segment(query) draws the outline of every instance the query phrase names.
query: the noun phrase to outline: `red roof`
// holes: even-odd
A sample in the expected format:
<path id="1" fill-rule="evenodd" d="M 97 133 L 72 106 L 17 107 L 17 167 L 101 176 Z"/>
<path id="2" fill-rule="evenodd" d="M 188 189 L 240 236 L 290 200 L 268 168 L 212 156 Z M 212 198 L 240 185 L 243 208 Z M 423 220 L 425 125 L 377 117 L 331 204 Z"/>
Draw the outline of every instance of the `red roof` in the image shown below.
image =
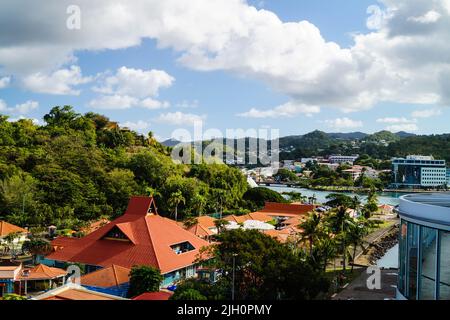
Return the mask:
<path id="1" fill-rule="evenodd" d="M 27 273 L 23 272 L 22 271 L 22 275 L 18 278 L 21 280 L 43 280 L 59 278 L 64 276 L 68 273 L 67 272 L 66 270 L 57 268 L 49 267 L 45 265 L 41 264 L 40 264 L 29 270 L 28 271 Z"/>
<path id="2" fill-rule="evenodd" d="M 4 221 L 0 221 L 0 237 L 4 237 L 10 234 L 16 232 L 21 233 L 25 233 L 29 232 L 27 230 L 9 223 Z"/>
<path id="3" fill-rule="evenodd" d="M 132 299 L 133 300 L 169 300 L 169 299 L 173 294 L 172 292 L 160 291 L 158 292 L 150 292 L 144 293 Z"/>
<path id="4" fill-rule="evenodd" d="M 121 285 L 121 284 L 129 282 L 129 275 L 131 271 L 130 269 L 121 267 L 116 265 L 109 266 L 111 267 L 98 270 L 88 274 L 82 276 L 80 279 L 81 284 L 83 285 L 107 288 Z"/>
<path id="5" fill-rule="evenodd" d="M 292 217 L 300 215 L 304 215 L 314 210 L 316 207 L 315 205 L 307 204 L 292 204 L 278 203 L 266 202 L 265 206 L 262 210 L 258 211 L 267 214 L 265 215 L 274 216 L 279 216 Z"/>
<path id="6" fill-rule="evenodd" d="M 156 213 L 153 198 L 143 197 L 132 197 L 125 214 L 90 234 L 82 238 L 65 243 L 62 249 L 56 251 L 47 256 L 48 259 L 59 261 L 75 262 L 106 267 L 114 264 L 127 268 L 131 268 L 135 265 L 145 265 L 157 267 L 163 274 L 183 268 L 194 264 L 202 247 L 210 245 L 208 243 L 178 225 L 172 220 L 157 215 L 148 213 L 151 207 Z M 178 254 L 170 247 L 179 243 L 188 242 L 193 246 L 194 250 Z M 127 238 L 114 240 L 104 237 L 116 226 Z"/>

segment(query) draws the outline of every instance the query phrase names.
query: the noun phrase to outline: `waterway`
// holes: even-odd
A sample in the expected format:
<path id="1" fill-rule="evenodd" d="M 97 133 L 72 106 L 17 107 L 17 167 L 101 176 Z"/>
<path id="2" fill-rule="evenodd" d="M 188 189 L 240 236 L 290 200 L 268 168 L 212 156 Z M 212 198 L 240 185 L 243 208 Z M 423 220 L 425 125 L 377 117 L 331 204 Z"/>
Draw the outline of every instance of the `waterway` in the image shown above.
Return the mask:
<path id="1" fill-rule="evenodd" d="M 379 268 L 383 268 L 387 269 L 392 268 L 398 268 L 398 254 L 399 246 L 397 243 L 395 246 L 388 250 L 384 256 L 380 259 L 377 261 L 377 265 Z"/>
<path id="2" fill-rule="evenodd" d="M 339 193 L 335 192 L 312 190 L 303 188 L 296 188 L 290 187 L 273 185 L 267 188 L 276 191 L 280 193 L 287 192 L 298 192 L 307 197 L 311 197 L 315 196 L 318 203 L 323 203 L 327 202 L 326 196 L 332 193 Z M 386 204 L 390 205 L 395 206 L 399 204 L 399 198 L 405 193 L 387 192 L 379 192 L 378 195 L 378 200 L 379 204 Z M 365 203 L 367 199 L 367 195 L 363 194 L 354 193 L 348 192 L 339 192 L 352 196 L 356 195 L 360 198 L 361 202 Z"/>

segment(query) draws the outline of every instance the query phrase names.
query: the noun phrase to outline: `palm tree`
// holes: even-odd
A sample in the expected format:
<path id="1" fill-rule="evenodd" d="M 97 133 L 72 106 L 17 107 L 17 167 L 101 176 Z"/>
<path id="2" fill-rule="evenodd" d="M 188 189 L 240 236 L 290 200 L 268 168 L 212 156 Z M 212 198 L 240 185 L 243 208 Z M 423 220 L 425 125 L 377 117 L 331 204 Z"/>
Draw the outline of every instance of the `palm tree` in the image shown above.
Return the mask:
<path id="1" fill-rule="evenodd" d="M 328 265 L 328 261 L 335 258 L 337 253 L 336 247 L 337 245 L 335 240 L 329 237 L 323 237 L 318 240 L 316 247 L 318 258 L 322 263 L 323 272 L 327 270 L 326 269 Z"/>
<path id="2" fill-rule="evenodd" d="M 348 208 L 347 206 L 341 205 L 335 211 L 335 212 L 328 217 L 328 221 L 331 231 L 335 234 L 337 239 L 341 245 L 342 260 L 343 266 L 343 272 L 345 273 L 346 269 L 347 249 L 348 244 L 347 239 L 347 234 L 350 227 L 354 222 L 347 212 Z"/>
<path id="3" fill-rule="evenodd" d="M 364 251 L 363 245 L 365 241 L 364 240 L 365 237 L 368 233 L 368 229 L 365 224 L 364 221 L 361 220 L 357 222 L 350 225 L 347 235 L 348 239 L 348 242 L 353 246 L 352 259 L 353 264 L 352 262 L 351 272 L 353 272 L 355 260 L 356 258 L 356 251 L 358 247 L 361 247 Z"/>
<path id="4" fill-rule="evenodd" d="M 309 247 L 310 255 L 312 255 L 313 251 L 314 242 L 321 236 L 322 232 L 320 224 L 321 224 L 321 219 L 319 215 L 315 212 L 311 212 L 307 220 L 300 224 L 299 227 L 303 230 L 302 235 L 301 237 L 309 242 Z"/>
<path id="5" fill-rule="evenodd" d="M 229 224 L 229 221 L 224 219 L 218 219 L 214 221 L 214 223 L 217 229 L 218 234 L 220 234 L 224 229 L 225 231 L 225 226 Z"/>
<path id="6" fill-rule="evenodd" d="M 200 194 L 196 194 L 192 199 L 193 204 L 193 208 L 198 211 L 198 216 L 201 216 L 203 212 L 202 213 L 204 207 L 206 203 L 206 197 Z"/>
<path id="7" fill-rule="evenodd" d="M 181 191 L 176 191 L 171 194 L 169 198 L 169 206 L 173 208 L 174 208 L 175 220 L 176 221 L 177 221 L 178 215 L 178 207 L 180 203 L 186 204 L 186 201 Z"/>

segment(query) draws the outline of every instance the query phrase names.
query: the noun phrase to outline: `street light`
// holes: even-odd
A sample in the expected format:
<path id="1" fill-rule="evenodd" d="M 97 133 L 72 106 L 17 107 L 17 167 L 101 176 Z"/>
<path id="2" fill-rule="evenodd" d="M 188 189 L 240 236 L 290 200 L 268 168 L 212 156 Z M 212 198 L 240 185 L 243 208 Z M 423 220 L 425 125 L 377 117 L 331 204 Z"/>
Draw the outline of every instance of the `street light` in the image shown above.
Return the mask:
<path id="1" fill-rule="evenodd" d="M 233 263 L 232 278 L 232 301 L 236 300 L 235 299 L 235 259 L 237 255 L 238 254 L 234 254 L 232 255 L 233 259 Z"/>

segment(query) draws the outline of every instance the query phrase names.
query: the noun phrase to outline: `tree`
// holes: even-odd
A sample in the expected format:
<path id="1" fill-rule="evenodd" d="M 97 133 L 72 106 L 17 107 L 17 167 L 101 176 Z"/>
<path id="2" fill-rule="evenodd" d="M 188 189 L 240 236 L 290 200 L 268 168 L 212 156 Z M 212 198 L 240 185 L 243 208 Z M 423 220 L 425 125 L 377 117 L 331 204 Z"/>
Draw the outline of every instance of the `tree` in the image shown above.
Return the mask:
<path id="1" fill-rule="evenodd" d="M 265 203 L 268 202 L 286 203 L 287 201 L 277 192 L 267 188 L 263 187 L 257 187 L 247 190 L 243 196 L 243 199 L 247 201 L 247 206 L 252 210 L 258 210 L 264 207 Z"/>
<path id="2" fill-rule="evenodd" d="M 295 253 L 286 245 L 280 243 L 276 240 L 255 230 L 243 230 L 239 229 L 226 232 L 219 235 L 218 243 L 209 248 L 209 252 L 214 258 L 200 263 L 222 270 L 222 275 L 218 281 L 211 285 L 226 288 L 226 297 L 230 299 L 234 269 L 235 293 L 235 299 L 240 300 L 294 300 L 315 299 L 322 293 L 328 291 L 329 283 L 324 277 L 322 270 L 316 270 L 299 255 Z"/>
<path id="3" fill-rule="evenodd" d="M 353 251 L 351 256 L 353 264 L 352 262 L 351 272 L 353 272 L 356 255 L 357 248 L 360 247 L 364 250 L 363 245 L 365 241 L 364 240 L 365 237 L 368 233 L 368 229 L 365 224 L 363 220 L 360 220 L 350 225 L 347 235 L 348 239 L 348 241 L 353 247 Z"/>
<path id="4" fill-rule="evenodd" d="M 11 255 L 14 256 L 16 255 L 16 249 L 15 244 L 18 239 L 20 239 L 21 235 L 21 233 L 19 232 L 11 232 L 3 238 L 5 242 L 7 247 L 10 248 L 11 252 Z"/>
<path id="5" fill-rule="evenodd" d="M 26 297 L 15 294 L 7 294 L 3 296 L 0 300 L 10 301 L 15 300 L 27 300 L 27 298 Z"/>
<path id="6" fill-rule="evenodd" d="M 173 208 L 174 209 L 175 221 L 177 221 L 178 215 L 178 207 L 180 203 L 183 203 L 183 205 L 186 201 L 181 192 L 179 191 L 178 191 L 171 194 L 169 199 L 168 200 L 169 206 Z"/>
<path id="7" fill-rule="evenodd" d="M 45 255 L 49 254 L 52 250 L 52 248 L 51 243 L 47 240 L 43 238 L 36 238 L 32 237 L 31 239 L 25 242 L 24 243 L 22 247 L 23 250 L 28 252 L 33 255 L 33 264 L 36 264 L 36 259 L 37 255 Z"/>
<path id="8" fill-rule="evenodd" d="M 179 290 L 177 289 L 174 294 L 170 299 L 171 300 L 182 300 L 186 301 L 203 300 L 207 300 L 207 298 L 198 291 L 194 289 Z"/>
<path id="9" fill-rule="evenodd" d="M 298 226 L 303 230 L 301 236 L 302 238 L 307 240 L 309 244 L 309 248 L 310 254 L 311 256 L 313 252 L 313 248 L 315 241 L 319 239 L 323 233 L 321 229 L 321 219 L 319 215 L 315 212 L 311 212 L 307 220 L 303 222 Z"/>
<path id="10" fill-rule="evenodd" d="M 128 293 L 128 297 L 134 297 L 146 292 L 156 292 L 160 290 L 161 283 L 164 279 L 159 270 L 153 267 L 149 266 L 135 266 L 131 269 L 130 276 L 130 285 Z"/>
<path id="11" fill-rule="evenodd" d="M 376 192 L 374 188 L 371 188 L 371 189 L 368 195 L 367 201 L 363 208 L 363 211 L 365 218 L 370 218 L 372 214 L 378 211 L 378 201 Z"/>
<path id="12" fill-rule="evenodd" d="M 214 222 L 215 225 L 218 231 L 218 234 L 222 233 L 222 232 L 227 229 L 225 228 L 229 223 L 229 221 L 224 219 L 216 219 Z"/>

